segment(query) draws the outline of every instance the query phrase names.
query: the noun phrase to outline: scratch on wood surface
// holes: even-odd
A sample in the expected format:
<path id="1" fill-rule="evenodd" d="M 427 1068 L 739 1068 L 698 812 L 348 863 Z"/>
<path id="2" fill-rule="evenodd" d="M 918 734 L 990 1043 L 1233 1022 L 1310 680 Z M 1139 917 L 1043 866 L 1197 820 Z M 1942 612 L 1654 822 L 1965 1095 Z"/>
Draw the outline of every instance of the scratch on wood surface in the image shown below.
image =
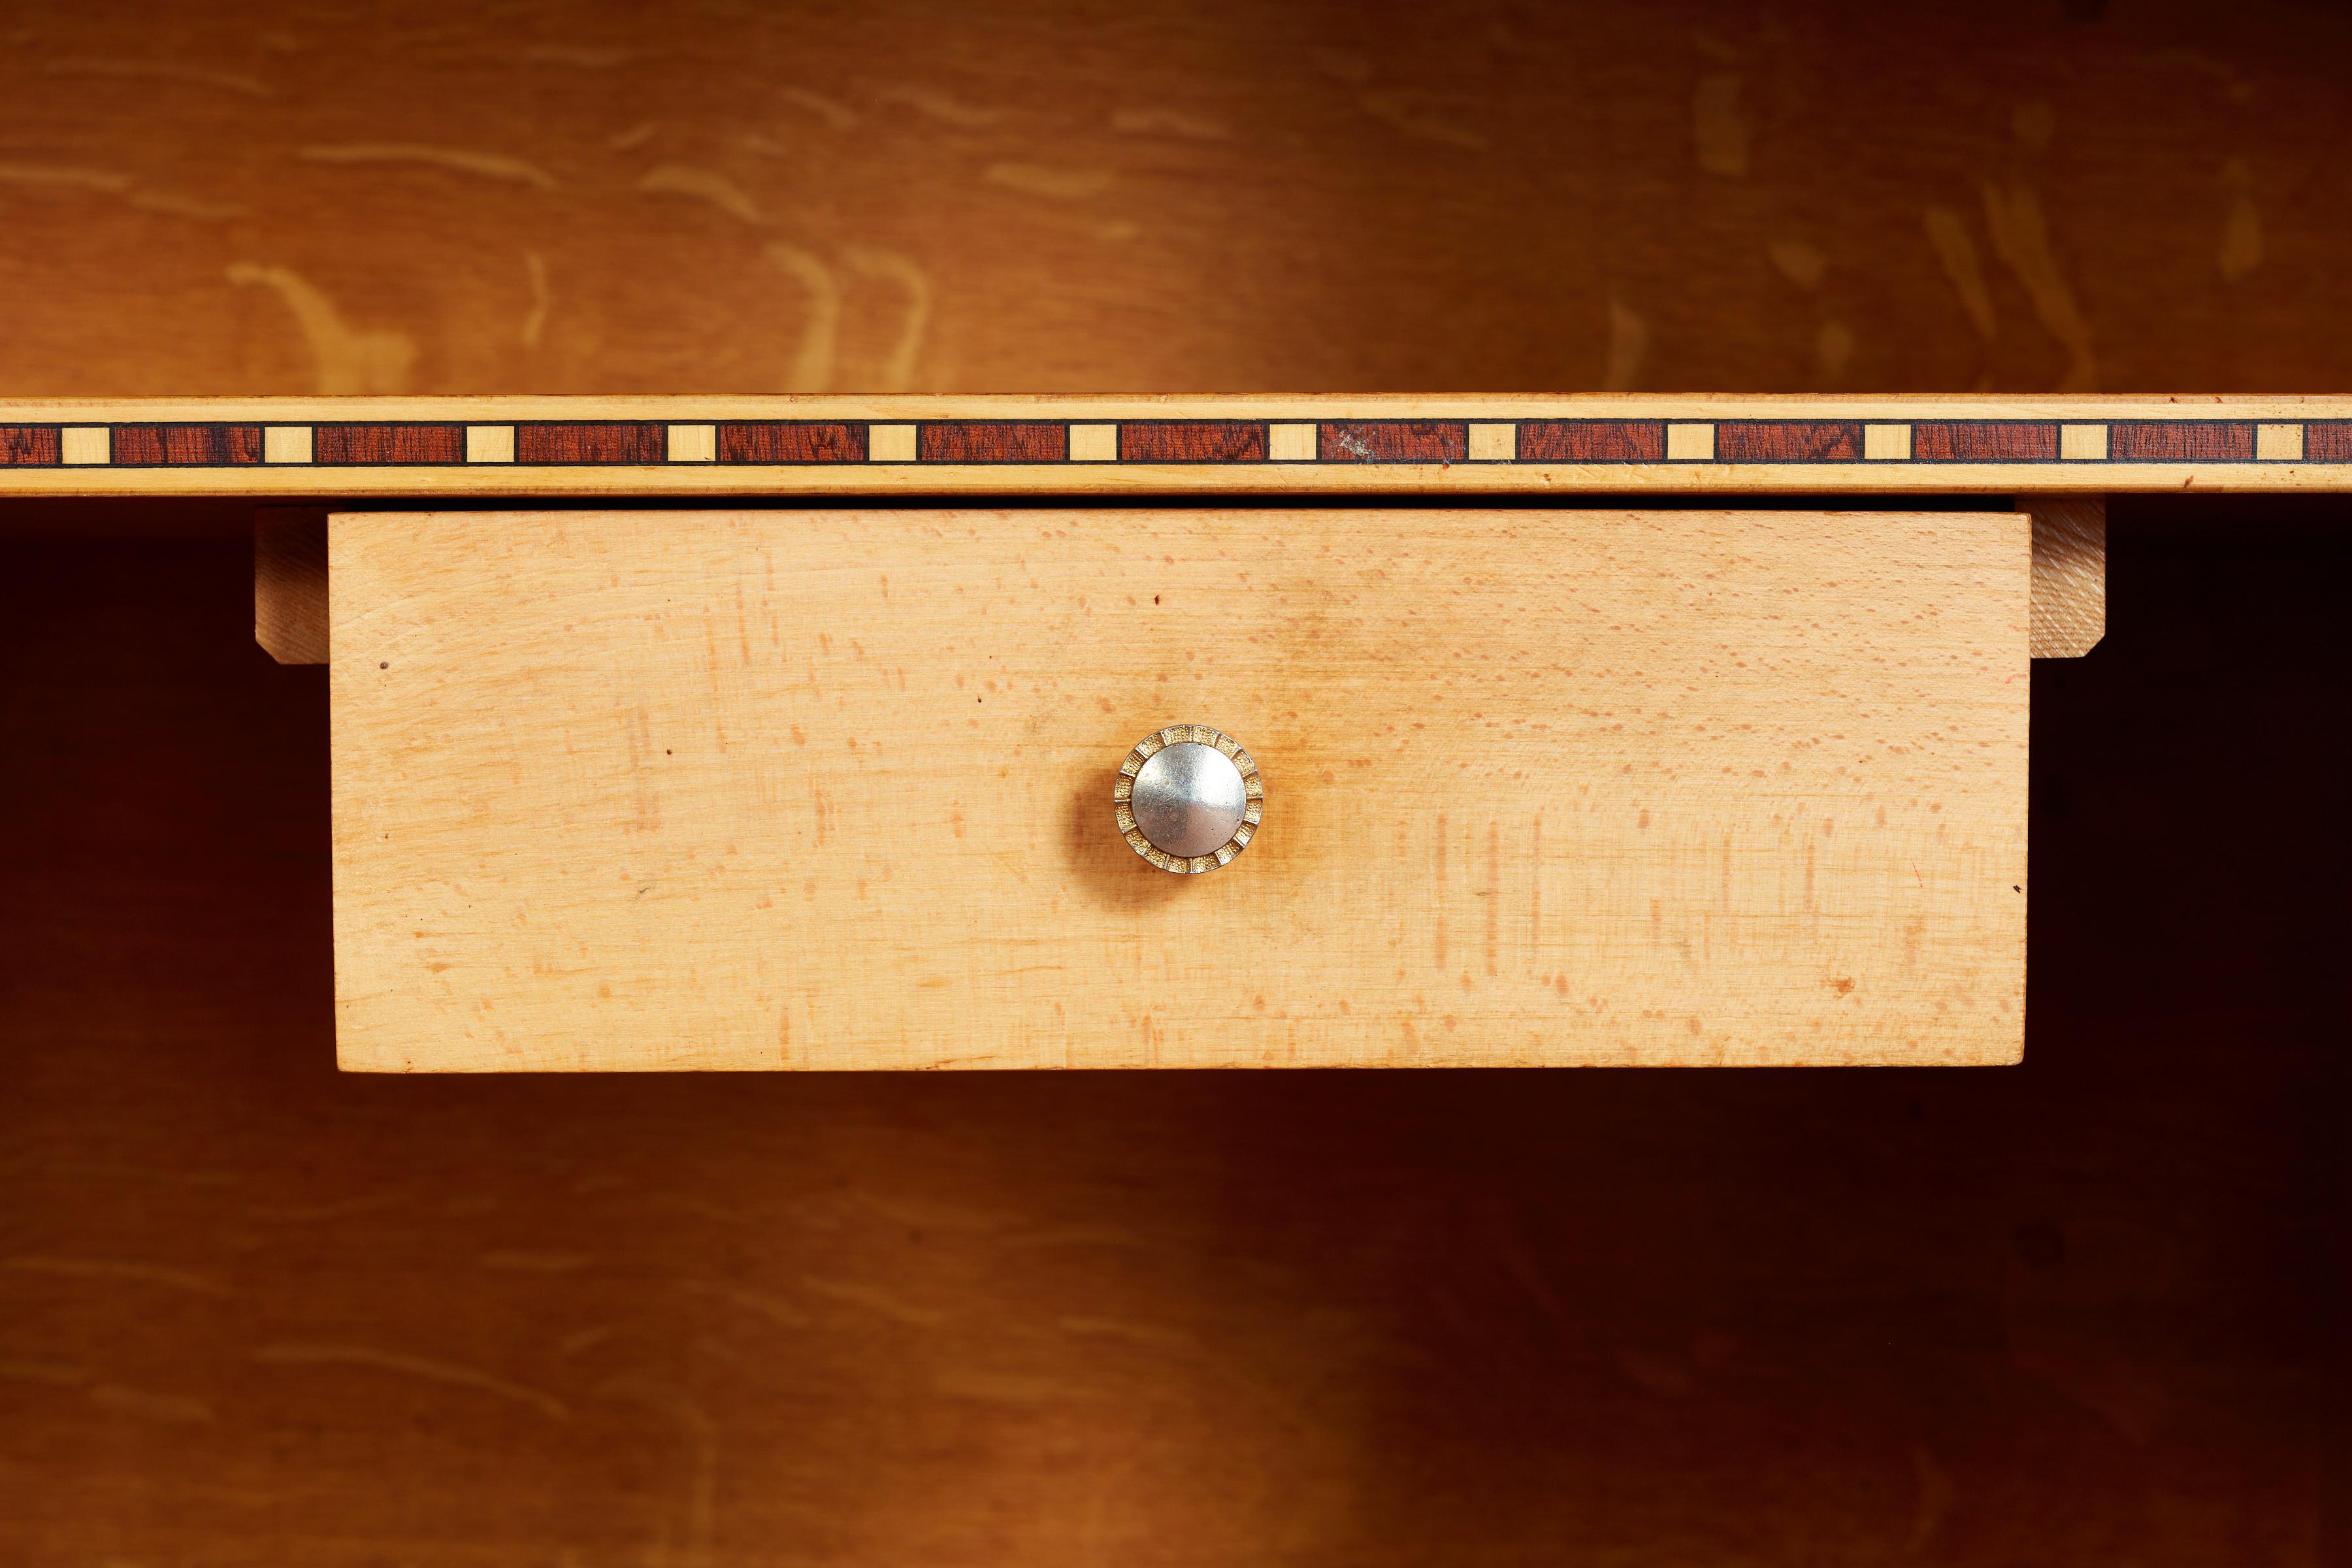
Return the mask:
<path id="1" fill-rule="evenodd" d="M 2234 282 L 2259 268 L 2264 258 L 2264 237 L 2261 216 L 2252 196 L 2251 175 L 2244 161 L 2231 158 L 2223 167 L 2222 178 L 2228 199 L 2222 225 L 2217 264 L 2220 274 L 2226 280 Z"/>
<path id="2" fill-rule="evenodd" d="M 355 1367 L 390 1372 L 432 1383 L 471 1389 L 529 1406 L 555 1420 L 569 1417 L 569 1406 L 551 1394 L 478 1370 L 428 1357 L 362 1345 L 326 1343 L 272 1343 L 256 1350 L 253 1359 L 268 1364 Z"/>
<path id="3" fill-rule="evenodd" d="M 1649 349 L 1650 331 L 1645 319 L 1613 294 L 1608 303 L 1608 330 L 1606 353 L 1601 379 L 1602 391 L 1625 391 L 1634 389 Z"/>
<path id="4" fill-rule="evenodd" d="M 804 88 L 788 86 L 777 89 L 777 95 L 782 101 L 802 110 L 823 121 L 835 131 L 845 131 L 854 128 L 859 121 L 858 113 L 845 106 Z"/>
<path id="5" fill-rule="evenodd" d="M 948 1314 L 941 1310 L 916 1306 L 877 1286 L 803 1276 L 800 1283 L 813 1293 L 873 1312 L 891 1321 L 912 1327 L 936 1327 L 947 1321 Z"/>
<path id="6" fill-rule="evenodd" d="M 205 1402 L 191 1397 L 158 1394 L 110 1382 L 90 1387 L 88 1397 L 103 1408 L 154 1421 L 177 1425 L 208 1424 L 214 1420 L 214 1412 Z"/>
<path id="7" fill-rule="evenodd" d="M 265 287 L 278 294 L 292 312 L 314 359 L 320 394 L 327 395 L 392 394 L 404 391 L 417 353 L 413 340 L 395 331 L 362 331 L 348 326 L 326 294 L 289 268 L 241 261 L 227 268 L 227 279 L 234 284 Z"/>
<path id="8" fill-rule="evenodd" d="M 2068 353 L 2069 363 L 2055 389 L 2065 393 L 2095 391 L 2098 377 L 2090 328 L 2065 278 L 2052 244 L 2048 223 L 2036 192 L 2021 183 L 2011 183 L 2005 191 L 1988 180 L 1981 190 L 1993 252 L 2010 269 L 2025 289 L 2042 323 Z"/>
<path id="9" fill-rule="evenodd" d="M 1820 289 L 1826 273 L 1827 258 L 1818 247 L 1796 238 L 1769 241 L 1767 247 L 1768 255 L 1776 269 L 1790 282 L 1801 289 L 1811 290 Z"/>
<path id="10" fill-rule="evenodd" d="M 614 68 L 626 64 L 637 58 L 636 52 L 624 47 L 541 42 L 525 47 L 516 58 L 527 65 L 554 65 L 581 69 L 600 70 Z"/>
<path id="11" fill-rule="evenodd" d="M 1066 1379 L 1024 1374 L 951 1368 L 940 1371 L 932 1381 L 935 1391 L 943 1395 L 986 1403 L 1027 1406 L 1049 1404 L 1101 1400 L 1109 1397 L 1107 1392 Z"/>
<path id="12" fill-rule="evenodd" d="M 910 258 L 893 251 L 864 247 L 849 247 L 843 252 L 844 262 L 861 276 L 898 284 L 907 297 L 898 333 L 878 374 L 874 389 L 884 393 L 906 391 L 913 385 L 916 364 L 926 336 L 932 303 L 932 289 L 929 278 Z"/>
<path id="13" fill-rule="evenodd" d="M 690 1452 L 681 1549 L 674 1553 L 668 1548 L 668 1530 L 658 1531 L 646 1562 L 678 1564 L 678 1568 L 706 1568 L 711 1561 L 716 1531 L 716 1479 L 719 1456 L 718 1427 L 704 1407 L 686 1391 L 662 1381 L 633 1373 L 615 1376 L 597 1387 L 601 1397 L 635 1404 L 666 1415 L 684 1433 Z"/>
<path id="14" fill-rule="evenodd" d="M 216 202 L 203 198 L 146 189 L 132 191 L 126 198 L 129 205 L 141 210 L 206 222 L 224 222 L 247 216 L 251 209 L 236 204 Z"/>
<path id="15" fill-rule="evenodd" d="M 735 182 L 714 171 L 667 163 L 649 172 L 637 182 L 637 189 L 646 193 L 686 195 L 709 203 L 731 216 L 755 226 L 765 226 L 769 220 L 756 203 Z"/>
<path id="16" fill-rule="evenodd" d="M 1918 1495 L 1912 1528 L 1904 1548 L 1905 1556 L 1919 1556 L 1935 1538 L 1958 1499 L 1958 1489 L 1950 1476 L 1924 1447 L 1915 1446 L 1911 1452 L 1912 1466 L 1917 1484 Z"/>
<path id="17" fill-rule="evenodd" d="M 1168 108 L 1137 108 L 1116 110 L 1110 118 L 1112 130 L 1129 135 L 1163 135 L 1199 141 L 1226 140 L 1233 133 L 1223 122 L 1210 117 Z"/>
<path id="18" fill-rule="evenodd" d="M 64 1278 L 153 1285 L 194 1294 L 225 1298 L 235 1294 L 229 1286 L 209 1276 L 174 1267 L 135 1260 L 20 1254 L 7 1258 L 3 1266 L 11 1271 Z"/>
<path id="19" fill-rule="evenodd" d="M 312 1205 L 247 1205 L 244 1212 L 247 1220 L 274 1223 L 320 1223 L 384 1212 L 409 1201 L 405 1194 L 387 1194 Z"/>
<path id="20" fill-rule="evenodd" d="M 766 247 L 767 259 L 798 281 L 808 300 L 809 317 L 786 379 L 786 392 L 809 393 L 824 391 L 832 379 L 836 356 L 841 300 L 841 289 L 830 268 L 817 257 L 795 246 L 779 242 Z"/>
<path id="21" fill-rule="evenodd" d="M 83 190 L 109 194 L 120 194 L 130 190 L 135 183 L 131 176 L 113 171 L 50 165 L 0 164 L 0 184 Z"/>
<path id="22" fill-rule="evenodd" d="M 611 151 L 625 153 L 636 150 L 652 141 L 661 129 L 657 121 L 646 121 L 608 137 L 606 144 Z"/>
<path id="23" fill-rule="evenodd" d="M 1466 151 L 1483 151 L 1490 145 L 1488 139 L 1481 133 L 1428 111 L 1421 96 L 1395 90 L 1372 90 L 1360 95 L 1359 106 L 1368 116 L 1408 137 Z"/>
<path id="24" fill-rule="evenodd" d="M 560 1338 L 554 1347 L 559 1354 L 568 1356 L 581 1353 L 618 1335 L 622 1331 L 618 1324 L 600 1324 L 575 1331 Z"/>
<path id="25" fill-rule="evenodd" d="M 1924 226 L 1927 239 L 1965 311 L 1979 336 L 1989 342 L 1997 337 L 1998 326 L 1993 300 L 1979 253 L 1959 214 L 1947 207 L 1930 206 L 1924 213 Z"/>
<path id="26" fill-rule="evenodd" d="M 553 175 L 529 161 L 508 154 L 418 143 L 306 144 L 298 150 L 297 156 L 307 162 L 336 165 L 414 164 L 530 185 L 544 190 L 557 190 L 560 182 Z"/>
<path id="27" fill-rule="evenodd" d="M 208 69 L 178 62 L 142 60 L 111 58 L 69 58 L 48 61 L 42 69 L 49 76 L 109 78 L 121 79 L 162 81 L 214 88 L 257 99 L 268 99 L 274 96 L 266 83 L 249 75 Z"/>
<path id="28" fill-rule="evenodd" d="M 68 1363 L 32 1359 L 0 1360 L 0 1381 L 37 1384 L 64 1387 L 81 1386 L 93 1375 L 89 1370 Z"/>
<path id="29" fill-rule="evenodd" d="M 1111 1338 L 1159 1348 L 1192 1348 L 1199 1343 L 1197 1337 L 1185 1330 L 1129 1320 L 1083 1316 L 1066 1316 L 1058 1320 L 1058 1326 L 1066 1332 L 1087 1337 Z"/>
<path id="30" fill-rule="evenodd" d="M 595 1258 L 585 1255 L 514 1251 L 495 1251 L 483 1254 L 479 1259 L 483 1268 L 500 1271 L 541 1274 L 556 1274 L 576 1272 L 596 1263 Z"/>
<path id="31" fill-rule="evenodd" d="M 780 1299 L 731 1285 L 707 1281 L 687 1280 L 680 1287 L 688 1292 L 719 1300 L 764 1319 L 779 1327 L 795 1329 L 807 1327 L 814 1321 L 812 1315 L 796 1305 Z"/>
<path id="32" fill-rule="evenodd" d="M 1692 115 L 1694 147 L 1698 166 L 1705 172 L 1727 178 L 1743 177 L 1748 170 L 1748 128 L 1740 110 L 1741 79 L 1736 72 L 1715 72 L 1701 79 L 1693 96 Z"/>
<path id="33" fill-rule="evenodd" d="M 1107 170 L 1064 168 L 1020 163 L 1001 162 L 990 164 L 983 172 L 983 178 L 992 184 L 1024 194 L 1050 199 L 1067 201 L 1084 200 L 1098 195 L 1111 184 L 1113 176 Z"/>
<path id="34" fill-rule="evenodd" d="M 964 104 L 946 94 L 917 84 L 884 83 L 873 88 L 875 100 L 878 103 L 906 107 L 940 122 L 962 129 L 981 129 L 996 123 L 1003 118 L 1000 110 Z"/>
<path id="35" fill-rule="evenodd" d="M 530 290 L 530 302 L 520 327 L 520 339 L 525 347 L 537 348 L 541 343 L 551 305 L 548 267 L 544 256 L 537 251 L 528 251 L 524 258 Z"/>

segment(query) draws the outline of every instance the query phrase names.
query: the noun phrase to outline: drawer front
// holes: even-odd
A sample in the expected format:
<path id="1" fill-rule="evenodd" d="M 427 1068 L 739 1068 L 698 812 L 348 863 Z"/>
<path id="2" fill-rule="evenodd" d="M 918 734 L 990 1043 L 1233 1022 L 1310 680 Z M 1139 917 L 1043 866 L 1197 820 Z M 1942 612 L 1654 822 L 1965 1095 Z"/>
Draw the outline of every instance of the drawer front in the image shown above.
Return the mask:
<path id="1" fill-rule="evenodd" d="M 336 973 L 341 1062 L 377 1070 L 1334 1065 L 1983 1063 L 2017 1060 L 2023 1029 L 2030 534 L 2021 514 L 1424 510 L 920 510 L 352 514 L 330 523 Z M 1171 723 L 1213 724 L 1249 749 L 1265 784 L 1263 829 L 1230 865 L 1173 877 L 1139 859 L 1113 823 L 1113 785 L 1138 739 Z"/>

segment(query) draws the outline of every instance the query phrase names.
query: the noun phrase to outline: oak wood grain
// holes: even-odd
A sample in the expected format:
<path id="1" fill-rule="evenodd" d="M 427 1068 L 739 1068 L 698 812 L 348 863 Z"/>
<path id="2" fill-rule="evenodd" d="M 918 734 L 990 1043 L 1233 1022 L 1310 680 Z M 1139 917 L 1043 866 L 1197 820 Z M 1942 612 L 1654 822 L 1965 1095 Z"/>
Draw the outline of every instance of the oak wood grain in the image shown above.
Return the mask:
<path id="1" fill-rule="evenodd" d="M 339 514 L 331 524 L 339 1057 L 368 1069 L 2008 1062 L 2021 1042 L 2029 542 L 2024 517 L 1998 513 L 965 510 Z M 1110 822 L 1113 773 L 1137 737 L 1172 722 L 1214 723 L 1253 752 L 1267 783 L 1265 824 L 1233 866 L 1180 884 L 1136 860 Z"/>

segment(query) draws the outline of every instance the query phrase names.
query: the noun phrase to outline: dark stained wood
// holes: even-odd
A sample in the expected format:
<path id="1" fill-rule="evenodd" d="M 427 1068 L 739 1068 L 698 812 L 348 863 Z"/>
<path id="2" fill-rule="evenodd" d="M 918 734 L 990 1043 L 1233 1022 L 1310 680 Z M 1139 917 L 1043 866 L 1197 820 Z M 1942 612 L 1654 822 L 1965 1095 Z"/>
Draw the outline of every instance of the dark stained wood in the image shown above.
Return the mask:
<path id="1" fill-rule="evenodd" d="M 1324 421 L 1318 426 L 1318 453 L 1320 460 L 1334 462 L 1433 462 L 1464 460 L 1467 450 L 1467 425 L 1462 421 Z"/>
<path id="2" fill-rule="evenodd" d="M 1923 421 L 1912 426 L 1912 457 L 1918 461 L 1989 462 L 2057 459 L 2061 452 L 2058 423 L 2052 421 Z"/>
<path id="3" fill-rule="evenodd" d="M 60 462 L 60 431 L 54 426 L 0 426 L 0 466 L 50 466 Z"/>
<path id="4" fill-rule="evenodd" d="M 1760 462 L 1840 461 L 1859 459 L 1862 453 L 1862 429 L 1857 421 L 1726 421 L 1716 426 L 1716 458 L 1727 462 Z"/>
<path id="5" fill-rule="evenodd" d="M 1265 423 L 1249 421 L 1142 421 L 1120 423 L 1118 438 L 1120 461 L 1171 463 L 1264 461 L 1267 458 L 1268 438 Z"/>
<path id="6" fill-rule="evenodd" d="M 650 464 L 664 462 L 667 453 L 667 426 L 658 423 L 597 423 L 572 424 L 525 423 L 516 426 L 516 461 L 520 464 Z"/>
<path id="7" fill-rule="evenodd" d="M 209 467 L 253 464 L 262 461 L 263 435 L 259 425 L 188 424 L 151 424 L 115 426 L 111 440 L 112 461 L 119 466 L 195 466 Z"/>
<path id="8" fill-rule="evenodd" d="M 2115 460 L 2159 461 L 2202 460 L 2252 460 L 2255 454 L 2255 426 L 2245 421 L 2119 421 L 2109 426 L 2109 457 Z"/>
<path id="9" fill-rule="evenodd" d="M 982 463 L 1050 462 L 1064 461 L 1068 456 L 1067 426 L 1058 422 L 952 421 L 920 424 L 918 428 L 918 460 L 928 462 Z"/>
<path id="10" fill-rule="evenodd" d="M 313 460 L 321 465 L 454 464 L 465 461 L 465 434 L 461 424 L 330 424 L 316 426 L 313 436 Z"/>
<path id="11" fill-rule="evenodd" d="M 865 461 L 868 453 L 866 426 L 852 423 L 811 421 L 723 422 L 717 426 L 717 461 L 723 463 L 802 463 Z"/>
<path id="12" fill-rule="evenodd" d="M 1662 461 L 1665 456 L 1664 426 L 1663 421 L 1631 421 L 1540 420 L 1521 422 L 1517 428 L 1517 458 L 1524 462 L 1587 462 L 1602 463 Z"/>

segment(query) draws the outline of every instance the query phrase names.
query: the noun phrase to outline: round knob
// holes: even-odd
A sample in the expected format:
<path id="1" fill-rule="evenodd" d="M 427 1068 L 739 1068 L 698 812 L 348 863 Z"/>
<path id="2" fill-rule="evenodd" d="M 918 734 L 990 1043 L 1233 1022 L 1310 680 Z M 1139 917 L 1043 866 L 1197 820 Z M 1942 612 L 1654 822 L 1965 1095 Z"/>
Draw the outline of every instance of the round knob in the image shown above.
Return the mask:
<path id="1" fill-rule="evenodd" d="M 1146 737 L 1129 753 L 1114 788 L 1115 821 L 1129 845 L 1151 864 L 1174 873 L 1207 872 L 1229 862 L 1247 846 L 1262 821 L 1265 792 L 1255 763 L 1246 751 L 1222 731 L 1202 725 L 1171 725 Z"/>

